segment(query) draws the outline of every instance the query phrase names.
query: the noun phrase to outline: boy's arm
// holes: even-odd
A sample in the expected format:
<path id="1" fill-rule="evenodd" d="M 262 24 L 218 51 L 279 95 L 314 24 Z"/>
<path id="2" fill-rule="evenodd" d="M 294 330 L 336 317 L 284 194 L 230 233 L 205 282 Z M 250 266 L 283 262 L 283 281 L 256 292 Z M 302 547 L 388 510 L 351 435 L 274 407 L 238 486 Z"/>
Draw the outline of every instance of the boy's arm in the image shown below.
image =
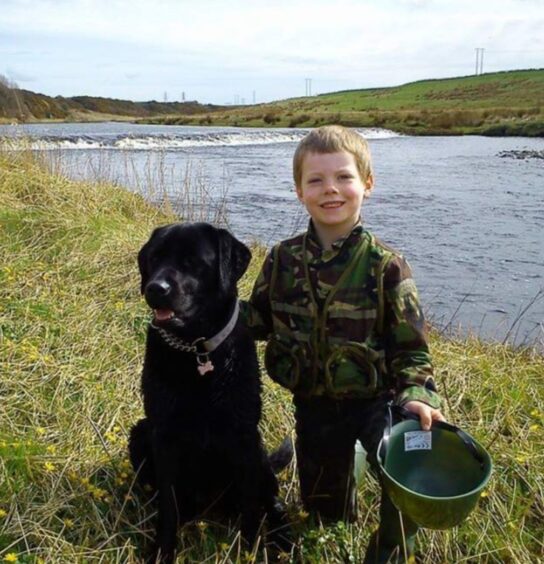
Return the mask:
<path id="1" fill-rule="evenodd" d="M 389 375 L 395 383 L 397 394 L 396 402 L 401 405 L 413 400 L 422 402 L 436 409 L 440 409 L 441 401 L 437 393 L 433 378 L 433 369 L 427 341 L 426 324 L 419 302 L 418 294 L 409 265 L 403 257 L 395 256 L 386 267 L 384 274 L 384 330 L 386 361 Z"/>
<path id="2" fill-rule="evenodd" d="M 260 272 L 256 280 L 249 301 L 240 300 L 240 312 L 243 320 L 250 331 L 254 340 L 267 340 L 272 330 L 272 319 L 269 298 L 269 286 L 273 263 L 272 258 L 272 253 L 267 255 Z"/>

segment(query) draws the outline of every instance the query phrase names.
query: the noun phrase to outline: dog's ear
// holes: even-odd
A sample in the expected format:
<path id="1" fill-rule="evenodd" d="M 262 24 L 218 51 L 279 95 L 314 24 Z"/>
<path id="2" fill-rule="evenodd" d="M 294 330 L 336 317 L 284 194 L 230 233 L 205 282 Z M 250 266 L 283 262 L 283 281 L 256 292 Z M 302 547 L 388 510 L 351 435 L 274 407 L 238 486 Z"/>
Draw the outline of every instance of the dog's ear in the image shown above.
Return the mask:
<path id="1" fill-rule="evenodd" d="M 219 272 L 221 288 L 227 292 L 235 285 L 245 272 L 251 260 L 251 253 L 247 246 L 234 237 L 230 232 L 225 229 L 218 229 L 219 245 Z"/>
<path id="2" fill-rule="evenodd" d="M 145 288 L 149 278 L 148 259 L 148 255 L 150 250 L 152 241 L 166 226 L 154 229 L 150 237 L 146 243 L 142 247 L 139 252 L 137 257 L 138 263 L 141 279 L 141 284 L 140 289 L 143 296 Z"/>

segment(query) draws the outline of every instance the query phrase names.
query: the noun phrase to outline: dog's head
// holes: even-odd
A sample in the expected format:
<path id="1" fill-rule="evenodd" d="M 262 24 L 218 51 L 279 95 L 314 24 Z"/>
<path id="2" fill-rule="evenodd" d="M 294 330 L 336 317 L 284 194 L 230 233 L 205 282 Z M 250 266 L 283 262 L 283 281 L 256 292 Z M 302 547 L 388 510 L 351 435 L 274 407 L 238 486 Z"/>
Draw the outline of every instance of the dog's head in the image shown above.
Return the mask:
<path id="1" fill-rule="evenodd" d="M 150 307 L 154 310 L 155 323 L 162 326 L 183 327 L 196 319 L 203 321 L 208 318 L 210 310 L 219 307 L 237 295 L 236 284 L 247 268 L 251 258 L 250 250 L 226 230 L 217 228 L 205 223 L 170 224 L 169 225 L 155 229 L 147 243 L 143 246 L 138 255 L 138 261 L 141 277 L 141 291 Z"/>

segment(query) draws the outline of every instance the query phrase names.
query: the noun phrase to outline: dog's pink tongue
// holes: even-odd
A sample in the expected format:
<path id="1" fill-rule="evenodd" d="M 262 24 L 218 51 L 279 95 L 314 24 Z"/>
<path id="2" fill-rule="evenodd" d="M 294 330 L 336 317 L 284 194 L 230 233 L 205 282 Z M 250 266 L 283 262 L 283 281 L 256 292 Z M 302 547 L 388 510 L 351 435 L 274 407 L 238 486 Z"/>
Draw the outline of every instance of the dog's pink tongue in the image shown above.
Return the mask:
<path id="1" fill-rule="evenodd" d="M 172 310 L 164 309 L 155 309 L 154 312 L 155 319 L 158 321 L 164 321 L 168 320 L 174 316 L 174 312 Z"/>

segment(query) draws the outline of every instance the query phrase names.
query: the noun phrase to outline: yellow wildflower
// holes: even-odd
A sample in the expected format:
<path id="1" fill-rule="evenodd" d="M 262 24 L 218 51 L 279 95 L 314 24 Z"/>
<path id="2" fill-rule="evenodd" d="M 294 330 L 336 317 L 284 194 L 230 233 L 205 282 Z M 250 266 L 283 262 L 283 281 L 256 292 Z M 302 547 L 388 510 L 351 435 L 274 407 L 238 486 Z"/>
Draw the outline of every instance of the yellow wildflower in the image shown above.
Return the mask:
<path id="1" fill-rule="evenodd" d="M 480 495 L 481 498 L 487 498 L 489 496 L 489 492 L 487 490 L 483 490 Z"/>
<path id="2" fill-rule="evenodd" d="M 534 432 L 539 430 L 540 428 L 541 427 L 537 424 L 534 424 L 529 427 L 529 431 Z"/>
<path id="3" fill-rule="evenodd" d="M 202 521 L 200 521 L 197 523 L 197 527 L 202 531 L 204 531 L 206 530 L 208 526 L 206 522 Z"/>
<path id="4" fill-rule="evenodd" d="M 41 436 L 45 434 L 46 433 L 46 429 L 45 428 L 40 426 L 36 428 L 36 432 Z"/>
<path id="5" fill-rule="evenodd" d="M 48 445 L 46 449 L 47 452 L 51 454 L 56 454 L 57 449 L 55 445 Z"/>
<path id="6" fill-rule="evenodd" d="M 256 555 L 248 551 L 245 551 L 244 554 L 244 561 L 247 562 L 254 562 L 256 557 Z"/>
<path id="7" fill-rule="evenodd" d="M 301 509 L 298 513 L 298 517 L 302 520 L 306 520 L 309 516 L 309 513 L 306 511 Z"/>
<path id="8" fill-rule="evenodd" d="M 18 560 L 17 554 L 15 553 L 9 553 L 5 555 L 3 560 L 6 562 L 17 562 Z"/>
<path id="9" fill-rule="evenodd" d="M 538 409 L 534 408 L 530 413 L 531 416 L 536 417 L 540 417 L 541 415 L 541 414 Z"/>
<path id="10" fill-rule="evenodd" d="M 120 465 L 121 469 L 126 470 L 131 470 L 132 468 L 131 462 L 127 459 L 125 459 L 121 461 Z"/>
<path id="11" fill-rule="evenodd" d="M 7 512 L 5 510 L 0 508 L 0 518 L 3 518 L 7 516 Z"/>
<path id="12" fill-rule="evenodd" d="M 63 519 L 63 521 L 66 528 L 70 529 L 73 528 L 74 524 L 72 520 L 67 518 Z"/>
<path id="13" fill-rule="evenodd" d="M 228 544 L 228 543 L 222 542 L 224 543 L 220 543 L 219 547 L 221 551 L 228 551 L 231 545 Z"/>
<path id="14" fill-rule="evenodd" d="M 103 489 L 97 487 L 91 486 L 89 489 L 92 495 L 95 499 L 100 500 L 106 496 L 107 495 L 107 491 Z"/>
<path id="15" fill-rule="evenodd" d="M 526 457 L 524 456 L 518 455 L 520 456 L 516 456 L 515 459 L 518 463 L 522 464 L 526 462 Z"/>
<path id="16" fill-rule="evenodd" d="M 56 468 L 54 464 L 50 462 L 45 462 L 43 466 L 44 468 L 47 472 L 51 472 L 55 471 Z"/>

